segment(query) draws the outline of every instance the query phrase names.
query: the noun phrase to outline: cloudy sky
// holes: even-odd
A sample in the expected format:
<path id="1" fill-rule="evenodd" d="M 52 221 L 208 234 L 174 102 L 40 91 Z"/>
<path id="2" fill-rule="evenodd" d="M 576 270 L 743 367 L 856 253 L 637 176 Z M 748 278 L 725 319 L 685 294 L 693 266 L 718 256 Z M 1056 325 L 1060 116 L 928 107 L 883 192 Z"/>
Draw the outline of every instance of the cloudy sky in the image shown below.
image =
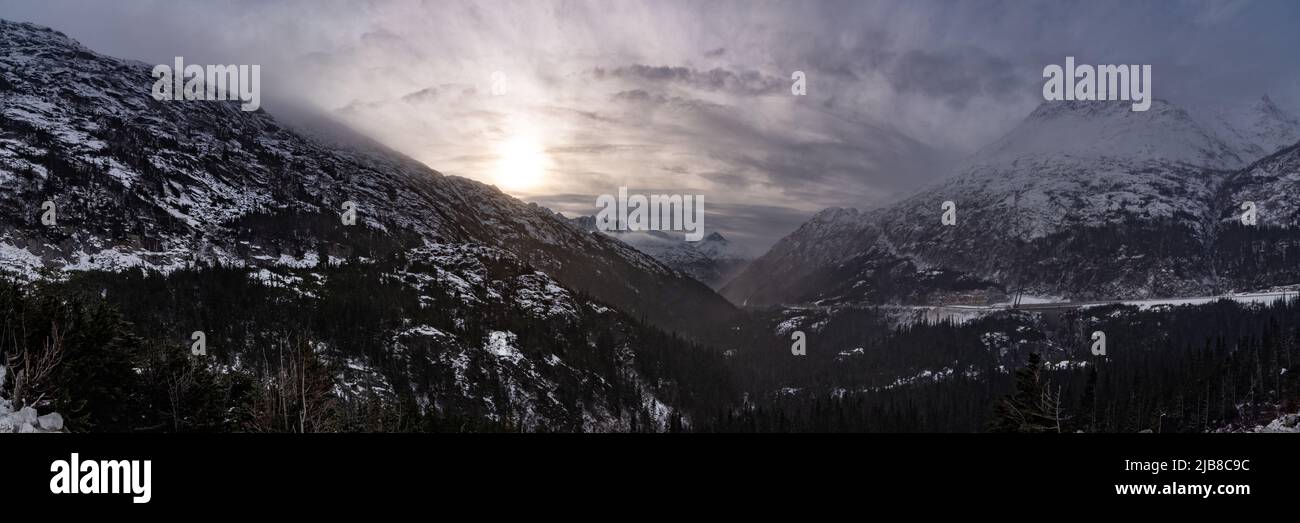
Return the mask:
<path id="1" fill-rule="evenodd" d="M 145 1 L 85 2 L 0 0 L 0 17 L 51 26 L 106 54 L 161 64 L 183 55 L 189 63 L 261 64 L 264 105 L 273 114 L 295 102 L 328 111 L 378 140 L 445 173 L 475 178 L 570 215 L 593 214 L 595 197 L 627 185 L 633 191 L 705 195 L 706 225 L 760 252 L 821 208 L 836 206 L 865 208 L 886 203 L 950 173 L 956 162 L 1004 133 L 1041 102 L 1042 68 L 1072 54 L 1081 63 L 1153 64 L 1154 96 L 1189 105 L 1245 102 L 1266 93 L 1286 109 L 1300 108 L 1300 2 L 1153 2 L 911 1 L 781 2 L 698 0 L 506 1 Z M 806 73 L 807 97 L 791 95 L 792 72 Z"/>

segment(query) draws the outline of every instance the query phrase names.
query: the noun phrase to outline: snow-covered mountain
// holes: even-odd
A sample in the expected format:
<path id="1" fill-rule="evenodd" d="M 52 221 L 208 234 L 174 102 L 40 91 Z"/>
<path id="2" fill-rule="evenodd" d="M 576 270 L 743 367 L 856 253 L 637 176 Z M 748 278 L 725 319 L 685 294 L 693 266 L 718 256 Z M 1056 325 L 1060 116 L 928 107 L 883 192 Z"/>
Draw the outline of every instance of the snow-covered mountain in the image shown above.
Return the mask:
<path id="1" fill-rule="evenodd" d="M 1120 103 L 1045 102 L 1006 135 L 969 159 L 956 175 L 895 204 L 865 212 L 849 209 L 826 209 L 776 245 L 721 291 L 734 302 L 761 305 L 819 300 L 886 302 L 998 302 L 1015 293 L 1079 299 L 1193 295 L 1236 289 L 1260 282 L 1222 274 L 1215 254 L 1225 220 L 1240 197 L 1223 193 L 1236 171 L 1258 158 L 1255 149 L 1228 140 L 1173 104 L 1156 99 L 1148 112 L 1133 112 Z M 1268 123 L 1236 128 L 1235 137 L 1281 137 L 1300 128 L 1282 125 L 1295 120 L 1273 109 L 1238 121 Z M 940 223 L 945 201 L 955 204 L 956 225 Z M 1264 139 L 1248 142 L 1264 151 L 1275 142 Z"/>
<path id="2" fill-rule="evenodd" d="M 1275 227 L 1296 228 L 1300 227 L 1300 165 L 1300 145 L 1292 145 L 1269 156 L 1230 177 L 1224 186 L 1225 200 L 1232 202 L 1254 202 L 1259 210 L 1261 223 Z M 1222 217 L 1235 222 L 1236 211 Z"/>
<path id="3" fill-rule="evenodd" d="M 716 289 L 741 271 L 754 257 L 752 253 L 739 244 L 735 244 L 716 231 L 695 242 L 685 240 L 682 234 L 662 231 L 610 231 L 602 233 L 615 238 L 652 257 L 670 267 L 688 275 Z M 580 216 L 572 220 L 576 225 L 588 231 L 597 231 L 594 216 Z"/>
<path id="4" fill-rule="evenodd" d="M 966 163 L 986 165 L 1006 165 L 1029 156 L 1100 158 L 1178 163 L 1220 169 L 1231 169 L 1243 167 L 1246 162 L 1235 149 L 1181 108 L 1166 101 L 1156 99 L 1148 111 L 1136 112 L 1120 103 L 1096 102 L 1046 102 L 1040 105 L 1018 125 L 1001 138 L 977 153 Z"/>
<path id="5" fill-rule="evenodd" d="M 460 177 L 446 176 L 375 144 L 343 143 L 330 128 L 304 132 L 285 125 L 263 110 L 243 113 L 235 102 L 157 101 L 151 97 L 151 65 L 102 56 L 55 31 L 30 24 L 4 22 L 0 37 L 0 244 L 0 268 L 26 279 L 76 270 L 119 270 L 136 267 L 169 270 L 202 261 L 241 265 L 311 265 L 319 258 L 373 258 L 431 244 L 475 244 L 502 249 L 569 286 L 671 330 L 708 334 L 712 322 L 729 316 L 735 309 L 708 288 L 623 243 L 581 229 L 547 209 L 523 203 L 487 185 Z M 355 203 L 356 226 L 340 225 L 345 202 Z M 41 225 L 46 201 L 54 202 L 57 225 Z"/>
<path id="6" fill-rule="evenodd" d="M 1283 149 L 1230 176 L 1219 191 L 1218 204 L 1218 233 L 1214 244 L 1215 267 L 1219 275 L 1238 284 L 1240 289 L 1265 288 L 1281 284 L 1300 282 L 1300 264 L 1295 263 L 1300 255 L 1300 196 L 1300 143 Z M 1257 226 L 1246 226 L 1241 223 L 1242 207 L 1247 201 L 1256 205 Z"/>
<path id="7" fill-rule="evenodd" d="M 1261 158 L 1281 149 L 1300 142 L 1300 119 L 1293 115 L 1277 107 L 1269 97 L 1266 95 L 1247 105 L 1209 108 L 1196 112 L 1196 119 L 1201 122 L 1240 155 L 1248 160 Z"/>

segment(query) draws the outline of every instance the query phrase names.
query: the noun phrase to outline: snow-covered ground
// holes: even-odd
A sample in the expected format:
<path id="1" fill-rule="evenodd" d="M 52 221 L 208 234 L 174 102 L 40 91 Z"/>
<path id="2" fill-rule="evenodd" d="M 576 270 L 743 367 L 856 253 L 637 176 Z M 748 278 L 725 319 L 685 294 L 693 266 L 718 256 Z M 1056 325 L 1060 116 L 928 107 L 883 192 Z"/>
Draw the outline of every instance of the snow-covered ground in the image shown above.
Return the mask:
<path id="1" fill-rule="evenodd" d="M 1300 414 L 1287 414 L 1278 417 L 1266 424 L 1260 425 L 1254 428 L 1251 432 L 1270 433 L 1300 433 Z"/>
<path id="2" fill-rule="evenodd" d="M 1088 308 L 1119 304 L 1136 306 L 1143 311 L 1161 307 L 1171 307 L 1208 304 L 1221 300 L 1229 300 L 1244 304 L 1269 305 L 1283 300 L 1300 299 L 1300 290 L 1269 290 L 1265 291 L 1234 293 L 1212 296 L 1086 302 L 1053 301 L 1049 298 L 1034 297 L 1030 298 L 1022 298 L 1020 306 L 1013 308 L 1030 311 L 1081 308 Z M 960 324 L 979 318 L 994 312 L 1013 309 L 1009 302 L 987 305 L 947 305 L 910 307 L 921 312 L 919 319 L 932 323 L 950 321 Z"/>
<path id="3" fill-rule="evenodd" d="M 22 433 L 63 432 L 63 417 L 57 413 L 50 413 L 40 416 L 33 407 L 22 407 L 15 411 L 11 402 L 5 398 L 0 398 L 0 434 L 7 433 Z M 4 366 L 0 366 L 0 389 L 3 389 L 7 370 Z"/>
<path id="4" fill-rule="evenodd" d="M 1268 305 L 1276 302 L 1300 297 L 1300 291 L 1275 291 L 1235 293 L 1216 296 L 1138 300 L 1132 300 L 1119 302 L 1128 305 L 1134 305 L 1143 310 L 1164 306 L 1200 305 L 1222 300 L 1228 300 L 1246 304 L 1259 304 Z M 1083 307 L 1090 307 L 1110 304 L 1104 302 L 1095 304 L 1088 304 Z"/>

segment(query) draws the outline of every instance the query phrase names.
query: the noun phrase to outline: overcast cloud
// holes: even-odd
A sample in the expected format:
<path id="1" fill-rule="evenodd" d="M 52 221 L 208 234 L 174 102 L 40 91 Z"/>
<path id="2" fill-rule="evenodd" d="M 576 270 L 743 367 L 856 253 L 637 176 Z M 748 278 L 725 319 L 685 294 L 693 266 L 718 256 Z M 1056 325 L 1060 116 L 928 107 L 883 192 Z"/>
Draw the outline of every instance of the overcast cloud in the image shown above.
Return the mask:
<path id="1" fill-rule="evenodd" d="M 560 1 L 217 1 L 25 2 L 0 0 L 0 17 L 51 26 L 106 54 L 161 64 L 183 55 L 189 63 L 261 63 L 267 111 L 288 99 L 328 111 L 378 140 L 441 171 L 494 183 L 501 144 L 520 139 L 535 141 L 545 153 L 547 174 L 539 185 L 507 191 L 571 215 L 594 213 L 595 195 L 626 186 L 638 190 L 706 195 L 707 226 L 761 251 L 813 213 L 828 206 L 870 207 L 892 200 L 950 173 L 956 161 L 1003 134 L 1041 101 L 1041 68 L 1073 54 L 1082 63 L 1153 63 L 1155 96 L 1186 104 L 1244 101 L 1266 93 L 1285 108 L 1299 107 L 1300 2 L 954 2 Z M 792 71 L 807 73 L 808 96 L 790 95 Z M 504 74 L 506 95 L 492 96 L 493 72 Z"/>

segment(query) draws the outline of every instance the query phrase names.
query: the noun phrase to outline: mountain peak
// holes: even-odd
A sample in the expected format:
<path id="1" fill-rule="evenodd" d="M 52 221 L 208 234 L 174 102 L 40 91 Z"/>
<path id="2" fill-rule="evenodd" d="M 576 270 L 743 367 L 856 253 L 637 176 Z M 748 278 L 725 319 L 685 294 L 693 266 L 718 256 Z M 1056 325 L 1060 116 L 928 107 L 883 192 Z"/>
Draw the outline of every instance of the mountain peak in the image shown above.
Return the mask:
<path id="1" fill-rule="evenodd" d="M 1245 163 L 1233 149 L 1212 132 L 1204 128 L 1182 108 L 1166 100 L 1154 99 L 1148 111 L 1132 111 L 1129 102 L 1060 101 L 1042 103 L 1017 126 L 1001 138 L 975 155 L 970 163 L 979 165 L 1004 164 L 1032 156 L 1067 156 L 1145 161 L 1164 161 L 1220 169 L 1237 168 Z"/>
<path id="2" fill-rule="evenodd" d="M 1103 116 L 1122 117 L 1131 113 L 1155 112 L 1157 114 L 1181 110 L 1166 100 L 1157 98 L 1152 100 L 1151 106 L 1148 111 L 1133 111 L 1130 101 L 1045 101 L 1039 104 L 1026 120 L 1043 120 L 1072 117 L 1079 117 L 1094 118 Z"/>
<path id="3" fill-rule="evenodd" d="M 833 222 L 846 219 L 849 220 L 855 220 L 863 214 L 859 209 L 843 207 L 829 207 L 817 212 L 809 221 L 812 222 Z"/>
<path id="4" fill-rule="evenodd" d="M 84 46 L 64 33 L 51 28 L 27 22 L 17 22 L 0 18 L 0 41 L 5 41 L 7 46 L 16 45 L 16 42 L 26 41 L 45 45 L 71 47 L 86 51 Z"/>
<path id="5" fill-rule="evenodd" d="M 1296 117 L 1279 108 L 1266 93 L 1250 108 L 1258 115 L 1264 115 L 1293 123 L 1297 122 Z"/>
<path id="6" fill-rule="evenodd" d="M 1300 141 L 1300 119 L 1278 107 L 1268 95 L 1264 94 L 1253 102 L 1216 107 L 1210 107 L 1197 113 L 1197 118 L 1226 143 L 1237 151 L 1239 156 L 1248 163 L 1257 160 Z"/>

